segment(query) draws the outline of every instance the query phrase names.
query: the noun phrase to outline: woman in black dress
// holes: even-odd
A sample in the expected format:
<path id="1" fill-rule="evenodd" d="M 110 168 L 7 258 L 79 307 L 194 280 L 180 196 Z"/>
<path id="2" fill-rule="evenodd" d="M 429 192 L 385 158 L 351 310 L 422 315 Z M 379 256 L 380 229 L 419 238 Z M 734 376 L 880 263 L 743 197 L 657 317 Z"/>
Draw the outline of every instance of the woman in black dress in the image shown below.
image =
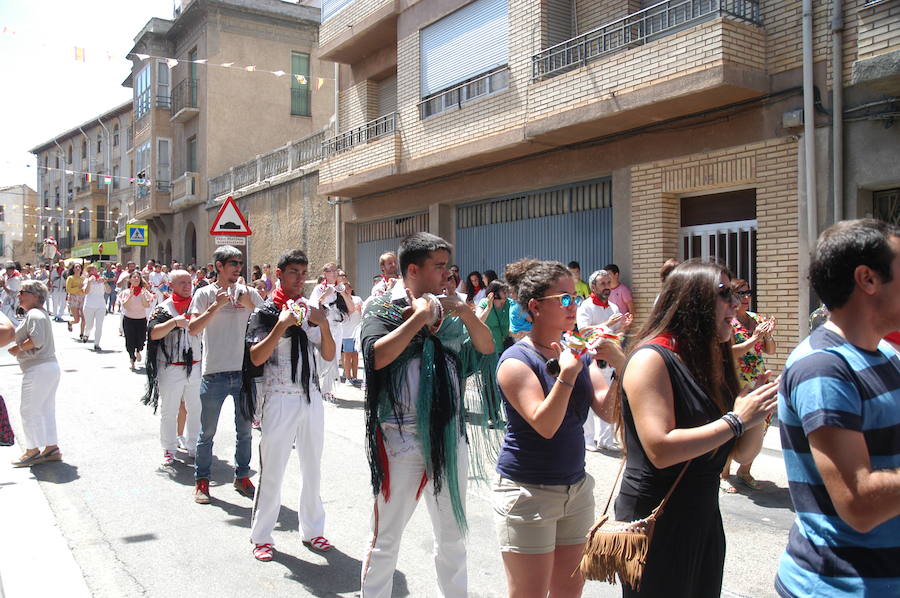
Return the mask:
<path id="1" fill-rule="evenodd" d="M 746 459 L 740 437 L 744 431 L 760 425 L 776 406 L 777 383 L 764 380 L 755 391 L 740 396 L 730 347 L 731 323 L 738 301 L 732 290 L 728 271 L 716 264 L 690 261 L 676 267 L 668 277 L 622 374 L 621 421 L 627 454 L 621 489 L 615 504 L 616 519 L 628 521 L 646 517 L 660 502 L 688 460 L 690 465 L 656 525 L 639 591 L 623 583 L 623 596 L 704 598 L 720 596 L 725 552 L 725 539 L 718 501 L 719 473 L 733 448 L 735 461 Z"/>

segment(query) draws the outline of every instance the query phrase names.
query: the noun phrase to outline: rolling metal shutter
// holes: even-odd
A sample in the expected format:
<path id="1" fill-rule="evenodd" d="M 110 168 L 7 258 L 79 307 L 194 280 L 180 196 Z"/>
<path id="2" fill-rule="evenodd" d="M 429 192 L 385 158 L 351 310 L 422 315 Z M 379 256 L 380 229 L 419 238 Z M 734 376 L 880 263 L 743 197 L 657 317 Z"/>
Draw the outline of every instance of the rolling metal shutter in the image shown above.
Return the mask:
<path id="1" fill-rule="evenodd" d="M 425 97 L 495 68 L 508 63 L 508 0 L 476 0 L 420 31 L 421 81 L 421 96 Z"/>
<path id="2" fill-rule="evenodd" d="M 506 265 L 525 257 L 547 260 L 556 260 L 565 264 L 572 260 L 579 261 L 585 279 L 594 271 L 613 261 L 612 202 L 611 180 L 603 179 L 514 195 L 457 207 L 456 253 L 453 259 L 459 266 L 462 277 L 471 271 L 495 270 L 502 278 Z"/>
<path id="3" fill-rule="evenodd" d="M 397 75 L 395 74 L 386 78 L 378 83 L 378 116 L 383 116 L 397 111 Z"/>
<path id="4" fill-rule="evenodd" d="M 357 241 L 356 258 L 356 278 L 352 280 L 356 294 L 365 299 L 369 294 L 372 287 L 372 278 L 380 273 L 378 259 L 384 253 L 390 251 L 396 253 L 401 239 L 414 232 L 429 231 L 429 216 L 427 212 L 407 216 L 359 224 L 356 230 Z"/>

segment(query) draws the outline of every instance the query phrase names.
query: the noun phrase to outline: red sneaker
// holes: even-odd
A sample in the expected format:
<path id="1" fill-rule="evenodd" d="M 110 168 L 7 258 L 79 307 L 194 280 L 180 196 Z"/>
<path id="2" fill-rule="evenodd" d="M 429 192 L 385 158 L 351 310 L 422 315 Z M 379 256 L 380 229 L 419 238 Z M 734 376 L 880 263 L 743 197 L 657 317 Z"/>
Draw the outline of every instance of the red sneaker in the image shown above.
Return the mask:
<path id="1" fill-rule="evenodd" d="M 235 478 L 233 485 L 236 491 L 243 496 L 253 499 L 255 495 L 255 488 L 249 477 Z"/>
<path id="2" fill-rule="evenodd" d="M 194 501 L 199 504 L 209 504 L 211 500 L 209 489 L 209 481 L 206 479 L 197 479 L 194 492 Z"/>

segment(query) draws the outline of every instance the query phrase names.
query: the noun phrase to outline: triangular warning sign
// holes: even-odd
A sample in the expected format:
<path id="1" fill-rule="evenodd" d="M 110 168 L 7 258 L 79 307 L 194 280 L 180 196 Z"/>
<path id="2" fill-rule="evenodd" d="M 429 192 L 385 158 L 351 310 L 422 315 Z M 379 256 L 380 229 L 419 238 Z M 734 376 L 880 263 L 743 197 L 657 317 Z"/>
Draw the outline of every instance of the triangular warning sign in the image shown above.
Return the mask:
<path id="1" fill-rule="evenodd" d="M 210 235 L 250 236 L 252 233 L 244 216 L 241 212 L 232 196 L 228 196 L 222 205 L 217 214 L 210 229 Z"/>

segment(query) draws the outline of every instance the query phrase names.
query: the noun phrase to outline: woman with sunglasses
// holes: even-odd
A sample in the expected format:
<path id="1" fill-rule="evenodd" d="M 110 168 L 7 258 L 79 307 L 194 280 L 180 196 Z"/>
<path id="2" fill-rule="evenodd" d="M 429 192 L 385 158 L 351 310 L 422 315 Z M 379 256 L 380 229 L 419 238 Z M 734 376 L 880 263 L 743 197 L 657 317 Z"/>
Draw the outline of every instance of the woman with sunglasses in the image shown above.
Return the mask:
<path id="1" fill-rule="evenodd" d="M 765 372 L 765 365 L 763 353 L 770 354 L 774 353 L 776 348 L 773 336 L 775 325 L 775 318 L 763 318 L 758 314 L 749 310 L 753 293 L 748 282 L 742 279 L 733 279 L 730 286 L 739 299 L 735 317 L 731 322 L 734 334 L 732 349 L 738 368 L 738 380 L 742 387 L 754 388 L 758 380 Z M 751 434 L 756 447 L 751 459 L 740 464 L 736 473 L 737 479 L 751 490 L 759 490 L 762 486 L 750 473 L 753 461 L 762 448 L 763 440 L 771 418 L 767 418 L 765 424 L 748 433 L 747 443 Z M 737 489 L 730 480 L 731 461 L 729 457 L 722 471 L 721 489 L 728 494 L 736 493 Z"/>
<path id="2" fill-rule="evenodd" d="M 718 476 L 730 452 L 739 463 L 747 458 L 749 431 L 759 427 L 776 406 L 777 384 L 762 376 L 760 387 L 740 392 L 731 351 L 732 321 L 738 301 L 727 270 L 716 264 L 691 260 L 672 269 L 628 359 L 621 378 L 620 426 L 623 431 L 627 457 L 621 488 L 615 503 L 616 520 L 633 521 L 649 516 L 684 471 L 665 509 L 657 521 L 650 545 L 639 591 L 625 583 L 622 596 L 706 597 L 720 595 L 726 543 L 718 504 Z"/>
<path id="3" fill-rule="evenodd" d="M 527 336 L 502 353 L 498 370 L 498 382 L 508 421 L 497 467 L 500 478 L 493 490 L 494 511 L 510 597 L 537 596 L 580 597 L 585 582 L 578 569 L 586 534 L 594 521 L 593 478 L 585 472 L 585 450 L 582 428 L 590 410 L 611 419 L 606 399 L 608 388 L 596 359 L 606 360 L 615 367 L 623 365 L 624 356 L 616 343 L 604 342 L 595 355 L 578 357 L 560 345 L 561 334 L 575 327 L 577 308 L 582 299 L 575 294 L 575 282 L 566 266 L 558 262 L 525 259 L 507 266 L 506 279 L 522 308 L 534 320 Z"/>

